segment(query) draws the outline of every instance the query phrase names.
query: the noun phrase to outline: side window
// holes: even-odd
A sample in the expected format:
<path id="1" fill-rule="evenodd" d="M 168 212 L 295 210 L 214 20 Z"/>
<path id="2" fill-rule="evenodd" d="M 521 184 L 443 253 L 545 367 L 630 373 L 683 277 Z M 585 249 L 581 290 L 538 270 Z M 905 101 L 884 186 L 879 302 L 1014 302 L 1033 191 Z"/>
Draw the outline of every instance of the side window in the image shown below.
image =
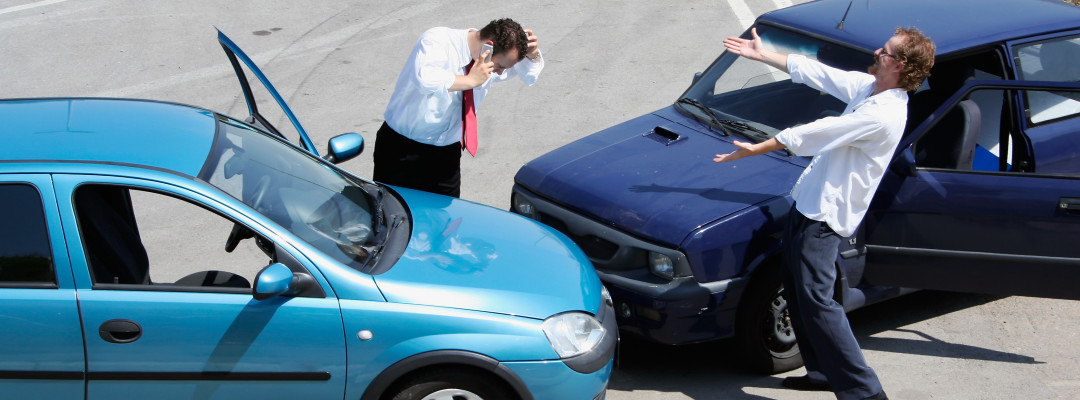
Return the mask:
<path id="1" fill-rule="evenodd" d="M 1007 112 L 1003 114 L 1009 99 L 1003 90 L 978 89 L 971 92 L 957 104 L 942 112 L 915 144 L 914 151 L 917 166 L 924 168 L 951 169 L 966 171 L 1008 171 L 1011 164 L 1013 138 L 1011 130 L 1001 128 L 1013 126 Z M 912 95 L 909 101 L 909 115 L 907 129 L 915 129 L 967 83 L 972 80 L 999 80 L 1003 78 L 1003 70 L 1001 58 L 996 51 L 988 51 L 962 58 L 938 62 L 933 69 L 924 89 Z"/>
<path id="2" fill-rule="evenodd" d="M 24 287 L 28 284 L 55 283 L 55 277 L 48 232 L 41 196 L 33 186 L 26 184 L 2 184 L 0 188 L 0 287 Z"/>
<path id="3" fill-rule="evenodd" d="M 257 273 L 272 262 L 274 251 L 272 243 L 260 237 L 242 241 L 231 251 L 225 251 L 225 244 L 237 225 L 233 221 L 202 207 L 169 195 L 119 186 L 103 185 L 82 185 L 74 193 L 78 223 L 95 288 L 102 284 L 137 285 L 127 289 L 194 291 L 212 291 L 248 293 Z M 238 234 L 252 237 L 250 231 L 243 227 Z"/>
<path id="4" fill-rule="evenodd" d="M 1080 119 L 1071 117 L 1037 125 L 1029 124 L 1025 131 L 1026 137 L 1030 138 L 1033 161 L 1033 172 L 1043 175 L 1057 175 L 1080 176 Z M 1080 91 L 1067 92 L 1055 91 L 1042 91 L 1032 89 L 1025 91 L 1028 99 L 1039 97 L 1047 97 L 1069 95 L 1080 98 Z"/>
<path id="5" fill-rule="evenodd" d="M 1075 37 L 1059 38 L 1041 42 L 1016 46 L 1014 50 L 1017 60 L 1020 77 L 1024 80 L 1064 82 L 1080 82 L 1080 66 L 1077 62 L 1080 58 L 1080 37 Z M 1028 91 L 1024 96 L 1027 106 L 1026 110 L 1027 124 L 1034 126 L 1074 118 L 1080 114 L 1080 92 Z"/>

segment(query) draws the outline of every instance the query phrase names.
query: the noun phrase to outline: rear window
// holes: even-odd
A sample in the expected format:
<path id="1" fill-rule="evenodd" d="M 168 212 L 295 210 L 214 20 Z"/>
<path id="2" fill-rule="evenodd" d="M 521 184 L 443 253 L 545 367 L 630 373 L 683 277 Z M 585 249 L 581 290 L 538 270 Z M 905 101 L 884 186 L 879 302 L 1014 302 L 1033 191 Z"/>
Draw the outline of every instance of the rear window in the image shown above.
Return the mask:
<path id="1" fill-rule="evenodd" d="M 0 287 L 24 287 L 28 284 L 55 283 L 55 278 L 42 199 L 35 187 L 27 184 L 0 184 Z"/>
<path id="2" fill-rule="evenodd" d="M 1025 80 L 1063 82 L 1080 82 L 1080 68 L 1077 63 L 1080 58 L 1080 37 L 1057 38 L 1037 43 L 1020 45 L 1015 48 L 1021 77 Z M 1024 94 L 1028 105 L 1026 112 L 1029 125 L 1040 125 L 1072 118 L 1080 114 L 1080 93 L 1074 92 L 1035 91 Z"/>

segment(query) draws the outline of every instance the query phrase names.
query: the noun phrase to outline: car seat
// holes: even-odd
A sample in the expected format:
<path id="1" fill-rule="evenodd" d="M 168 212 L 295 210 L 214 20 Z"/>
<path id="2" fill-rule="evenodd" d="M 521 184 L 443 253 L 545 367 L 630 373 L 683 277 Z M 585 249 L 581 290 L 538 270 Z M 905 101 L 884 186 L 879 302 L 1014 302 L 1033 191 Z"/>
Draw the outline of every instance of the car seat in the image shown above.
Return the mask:
<path id="1" fill-rule="evenodd" d="M 140 237 L 131 207 L 129 194 L 126 188 L 96 185 L 79 187 L 75 196 L 76 211 L 87 259 L 94 282 L 100 284 L 150 284 L 149 259 Z"/>

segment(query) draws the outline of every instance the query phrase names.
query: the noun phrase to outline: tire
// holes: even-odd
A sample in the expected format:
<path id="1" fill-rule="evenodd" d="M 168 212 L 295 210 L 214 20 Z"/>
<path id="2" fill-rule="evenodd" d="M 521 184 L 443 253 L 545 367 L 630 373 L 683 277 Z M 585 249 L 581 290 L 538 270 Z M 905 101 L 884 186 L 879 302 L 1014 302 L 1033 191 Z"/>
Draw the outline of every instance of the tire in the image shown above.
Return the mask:
<path id="1" fill-rule="evenodd" d="M 777 269 L 764 266 L 770 270 L 761 271 L 753 276 L 740 304 L 736 321 L 735 343 L 740 356 L 750 372 L 771 375 L 788 371 L 801 367 L 803 363 L 792 327 L 786 300 L 781 296 L 782 286 Z"/>
<path id="2" fill-rule="evenodd" d="M 519 398 L 504 383 L 491 376 L 486 376 L 470 370 L 466 366 L 459 369 L 440 369 L 423 372 L 393 387 L 384 398 L 394 400 L 491 400 L 514 399 Z"/>

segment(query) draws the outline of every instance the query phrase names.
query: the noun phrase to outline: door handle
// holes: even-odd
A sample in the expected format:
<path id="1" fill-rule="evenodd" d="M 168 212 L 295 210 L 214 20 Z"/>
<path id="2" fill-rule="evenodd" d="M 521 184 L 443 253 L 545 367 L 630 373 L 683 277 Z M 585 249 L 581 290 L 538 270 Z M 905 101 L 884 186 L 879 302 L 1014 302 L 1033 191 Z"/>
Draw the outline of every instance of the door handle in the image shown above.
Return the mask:
<path id="1" fill-rule="evenodd" d="M 113 343 L 130 343 L 138 340 L 141 336 L 142 331 L 140 325 L 133 321 L 124 319 L 115 319 L 104 322 L 99 329 L 99 334 L 103 340 Z"/>
<path id="2" fill-rule="evenodd" d="M 1067 214 L 1071 214 L 1073 215 L 1080 214 L 1080 198 L 1066 198 L 1064 197 L 1059 199 L 1059 208 Z"/>

